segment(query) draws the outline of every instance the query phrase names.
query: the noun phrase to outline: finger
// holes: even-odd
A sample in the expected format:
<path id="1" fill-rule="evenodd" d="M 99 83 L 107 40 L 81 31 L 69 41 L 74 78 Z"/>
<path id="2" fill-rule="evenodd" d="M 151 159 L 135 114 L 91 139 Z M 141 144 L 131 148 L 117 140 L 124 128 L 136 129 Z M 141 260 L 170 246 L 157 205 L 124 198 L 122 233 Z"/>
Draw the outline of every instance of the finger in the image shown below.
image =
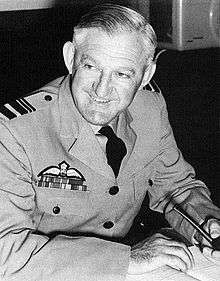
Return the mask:
<path id="1" fill-rule="evenodd" d="M 188 265 L 188 269 L 192 268 L 196 265 L 195 264 L 194 258 L 192 254 L 188 248 L 184 243 L 182 246 L 182 250 L 183 249 L 180 253 L 181 255 L 181 252 L 183 256 L 184 254 L 183 258 L 187 257 L 186 258 L 186 261 Z"/>
<path id="2" fill-rule="evenodd" d="M 162 264 L 167 265 L 177 270 L 179 270 L 185 272 L 187 271 L 188 267 L 187 265 L 182 259 L 175 255 L 169 255 L 165 254 L 160 256 L 160 263 L 164 263 Z"/>
<path id="3" fill-rule="evenodd" d="M 166 247 L 167 246 L 171 248 L 166 248 L 167 253 L 172 254 L 174 254 L 174 252 L 171 252 L 175 250 L 177 255 L 181 256 L 187 263 L 189 268 L 191 268 L 195 265 L 194 258 L 192 254 L 188 248 L 184 243 L 171 240 L 172 241 L 165 241 L 167 242 L 163 245 Z"/>
<path id="4" fill-rule="evenodd" d="M 171 247 L 164 247 L 164 253 L 168 255 L 176 256 L 182 260 L 186 265 L 187 269 L 191 269 L 194 265 L 194 260 L 192 255 L 190 251 L 186 248 L 182 246 L 173 246 Z"/>
<path id="5" fill-rule="evenodd" d="M 193 255 L 187 246 L 183 243 L 180 244 L 182 248 L 183 248 L 189 259 L 191 264 L 190 263 L 190 267 L 192 267 L 196 264 L 195 263 Z"/>

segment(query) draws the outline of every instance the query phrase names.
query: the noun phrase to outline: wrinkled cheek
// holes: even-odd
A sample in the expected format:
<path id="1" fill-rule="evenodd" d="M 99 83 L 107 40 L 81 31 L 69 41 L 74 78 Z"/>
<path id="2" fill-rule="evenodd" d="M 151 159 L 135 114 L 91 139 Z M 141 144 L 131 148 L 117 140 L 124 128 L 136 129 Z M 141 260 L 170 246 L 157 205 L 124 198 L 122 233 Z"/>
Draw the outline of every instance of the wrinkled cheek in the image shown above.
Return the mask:
<path id="1" fill-rule="evenodd" d="M 130 105 L 133 100 L 135 96 L 136 92 L 134 89 L 127 89 L 127 90 L 122 93 L 121 92 L 120 99 L 120 104 L 122 108 L 123 109 L 124 109 L 128 106 Z"/>
<path id="2" fill-rule="evenodd" d="M 85 79 L 80 83 L 82 87 L 82 90 L 86 92 L 91 92 L 92 88 L 93 90 L 94 79 L 89 78 L 91 79 L 86 79 L 85 81 Z"/>
<path id="3" fill-rule="evenodd" d="M 85 91 L 88 87 L 88 89 L 92 87 L 94 81 L 93 77 L 89 77 L 88 75 L 83 75 L 79 72 L 77 72 L 74 77 L 73 80 L 73 82 L 72 87 L 77 90 L 78 89 L 85 89 Z"/>

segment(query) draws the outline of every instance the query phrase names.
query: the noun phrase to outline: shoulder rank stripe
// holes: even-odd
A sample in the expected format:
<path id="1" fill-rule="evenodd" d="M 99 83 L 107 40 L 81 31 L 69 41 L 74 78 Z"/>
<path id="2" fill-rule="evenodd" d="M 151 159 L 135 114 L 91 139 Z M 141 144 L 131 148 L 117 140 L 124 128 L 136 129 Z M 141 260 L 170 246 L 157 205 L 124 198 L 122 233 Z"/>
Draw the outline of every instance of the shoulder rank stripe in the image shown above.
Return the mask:
<path id="1" fill-rule="evenodd" d="M 16 101 L 12 101 L 11 103 L 10 101 L 10 104 L 16 111 L 22 115 L 28 113 L 27 109 Z"/>
<path id="2" fill-rule="evenodd" d="M 16 100 L 9 103 L 7 103 L 0 107 L 0 113 L 3 118 L 12 119 L 19 116 L 26 114 L 30 112 L 36 111 L 36 109 L 27 101 L 23 98 Z"/>
<path id="3" fill-rule="evenodd" d="M 9 119 L 12 119 L 16 117 L 16 114 L 14 113 L 6 107 L 5 106 L 1 106 L 0 108 L 0 112 Z"/>
<path id="4" fill-rule="evenodd" d="M 35 109 L 26 99 L 22 98 L 18 100 L 26 109 L 30 112 L 36 111 L 36 107 Z"/>

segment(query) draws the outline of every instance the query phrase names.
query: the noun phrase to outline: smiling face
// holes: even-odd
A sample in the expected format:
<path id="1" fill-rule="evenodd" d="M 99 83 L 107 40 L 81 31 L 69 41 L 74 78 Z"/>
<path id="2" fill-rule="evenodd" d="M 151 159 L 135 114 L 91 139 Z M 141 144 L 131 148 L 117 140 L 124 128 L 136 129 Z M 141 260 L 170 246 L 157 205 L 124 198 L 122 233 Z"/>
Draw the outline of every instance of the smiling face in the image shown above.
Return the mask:
<path id="1" fill-rule="evenodd" d="M 137 91 L 141 84 L 145 69 L 146 59 L 141 41 L 137 34 L 125 32 L 109 35 L 102 31 L 95 29 L 88 31 L 88 35 L 83 42 L 78 47 L 73 68 L 73 74 L 72 91 L 75 104 L 82 116 L 90 123 L 96 125 L 106 125 L 121 113 L 132 101 Z"/>

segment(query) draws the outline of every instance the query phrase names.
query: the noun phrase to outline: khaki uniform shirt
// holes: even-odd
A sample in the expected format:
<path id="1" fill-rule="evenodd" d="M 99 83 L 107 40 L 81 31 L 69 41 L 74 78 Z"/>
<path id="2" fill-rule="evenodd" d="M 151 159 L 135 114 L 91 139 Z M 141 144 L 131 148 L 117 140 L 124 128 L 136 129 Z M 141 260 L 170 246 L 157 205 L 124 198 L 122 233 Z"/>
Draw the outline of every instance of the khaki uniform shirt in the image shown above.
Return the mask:
<path id="1" fill-rule="evenodd" d="M 83 119 L 75 107 L 69 87 L 69 77 L 58 79 L 40 90 L 39 93 L 51 92 L 56 98 L 47 106 L 32 113 L 7 121 L 1 121 L 0 130 L 0 280 L 35 280 L 120 281 L 124 280 L 127 272 L 130 250 L 129 246 L 110 241 L 111 239 L 125 236 L 139 210 L 146 193 L 149 193 L 151 209 L 162 212 L 166 206 L 165 216 L 172 226 L 190 240 L 193 232 L 192 227 L 171 209 L 173 202 L 182 204 L 188 213 L 200 223 L 208 214 L 220 217 L 218 209 L 210 202 L 208 190 L 202 182 L 194 179 L 194 170 L 183 158 L 176 145 L 167 116 L 166 106 L 162 95 L 155 92 L 142 91 L 138 92 L 132 104 L 118 117 L 117 134 L 126 144 L 127 154 L 122 163 L 117 180 L 111 168 L 107 163 L 106 156 L 90 125 Z M 114 186 L 118 186 L 118 192 L 111 192 Z"/>

